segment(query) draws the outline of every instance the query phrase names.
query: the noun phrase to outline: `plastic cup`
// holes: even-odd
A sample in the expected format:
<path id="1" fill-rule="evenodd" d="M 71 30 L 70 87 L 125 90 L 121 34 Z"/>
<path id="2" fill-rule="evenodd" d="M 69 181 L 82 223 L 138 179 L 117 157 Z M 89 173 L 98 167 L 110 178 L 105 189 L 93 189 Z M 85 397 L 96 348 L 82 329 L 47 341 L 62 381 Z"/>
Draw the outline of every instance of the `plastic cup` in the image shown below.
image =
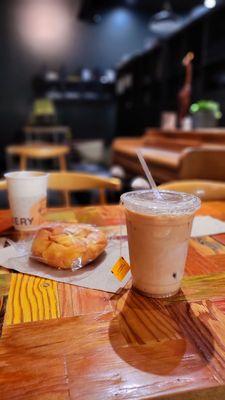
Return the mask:
<path id="1" fill-rule="evenodd" d="M 133 283 L 133 288 L 139 292 L 149 297 L 168 297 L 176 293 L 180 288 L 184 270 L 194 214 L 200 206 L 201 202 L 199 198 L 193 195 L 171 191 L 160 191 L 161 199 L 156 197 L 153 190 L 144 190 L 125 193 L 121 197 L 121 201 L 125 208 L 126 221 L 128 236 L 128 240 L 130 260 Z"/>
<path id="2" fill-rule="evenodd" d="M 9 203 L 12 213 L 12 218 L 15 229 L 22 231 L 29 231 L 37 229 L 44 220 L 42 215 L 46 212 L 47 192 L 47 186 L 48 174 L 42 172 L 32 171 L 18 171 L 4 174 L 7 182 Z"/>

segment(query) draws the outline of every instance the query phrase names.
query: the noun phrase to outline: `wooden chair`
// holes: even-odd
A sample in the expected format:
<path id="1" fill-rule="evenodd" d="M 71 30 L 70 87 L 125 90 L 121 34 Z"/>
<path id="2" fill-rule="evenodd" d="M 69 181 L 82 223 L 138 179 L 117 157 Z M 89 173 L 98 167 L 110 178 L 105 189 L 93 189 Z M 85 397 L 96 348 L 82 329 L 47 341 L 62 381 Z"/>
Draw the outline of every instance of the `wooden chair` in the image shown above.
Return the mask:
<path id="1" fill-rule="evenodd" d="M 101 177 L 94 175 L 82 173 L 72 172 L 53 172 L 49 174 L 48 185 L 48 189 L 63 192 L 64 202 L 66 206 L 70 206 L 70 192 L 75 191 L 87 191 L 97 189 L 99 192 L 99 196 L 100 204 L 105 204 L 106 202 L 105 190 L 107 189 L 117 191 L 121 190 L 121 181 L 116 178 L 111 178 Z M 0 190 L 7 190 L 6 180 L 0 180 Z"/>
<path id="2" fill-rule="evenodd" d="M 7 147 L 6 151 L 7 157 L 18 156 L 20 159 L 20 170 L 27 170 L 27 163 L 28 159 L 58 159 L 59 165 L 60 170 L 66 170 L 66 156 L 70 150 L 69 146 L 65 145 L 55 145 L 44 143 L 35 143 L 31 145 L 24 144 L 26 145 L 15 145 Z"/>
<path id="3" fill-rule="evenodd" d="M 99 195 L 100 204 L 105 204 L 106 202 L 105 190 L 107 189 L 117 191 L 121 190 L 121 181 L 116 178 L 112 178 L 102 177 L 90 174 L 74 172 L 53 172 L 49 174 L 48 187 L 49 189 L 63 192 L 64 195 L 65 205 L 68 206 L 70 205 L 70 191 L 88 191 L 98 189 Z"/>
<path id="4" fill-rule="evenodd" d="M 3 190 L 7 190 L 7 187 L 6 180 L 2 179 L 1 181 L 0 179 L 0 191 Z"/>
<path id="5" fill-rule="evenodd" d="M 225 182 L 219 182 L 207 180 L 181 180 L 179 181 L 174 181 L 159 185 L 159 189 L 172 190 L 183 192 L 191 193 L 196 195 L 205 201 L 216 200 L 225 200 Z"/>

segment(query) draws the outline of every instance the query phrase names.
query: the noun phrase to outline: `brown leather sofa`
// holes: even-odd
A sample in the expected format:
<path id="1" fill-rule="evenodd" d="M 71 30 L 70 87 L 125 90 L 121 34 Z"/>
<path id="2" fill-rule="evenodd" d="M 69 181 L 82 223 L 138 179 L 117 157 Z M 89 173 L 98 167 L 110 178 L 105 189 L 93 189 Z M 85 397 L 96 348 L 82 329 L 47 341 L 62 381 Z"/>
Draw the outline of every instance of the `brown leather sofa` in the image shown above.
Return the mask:
<path id="1" fill-rule="evenodd" d="M 225 129 L 185 131 L 176 130 L 174 131 L 169 131 L 157 129 L 149 129 L 142 137 L 136 138 L 118 138 L 114 140 L 112 148 L 112 159 L 114 164 L 121 165 L 130 176 L 142 175 L 143 173 L 136 155 L 137 148 L 141 148 L 146 161 L 150 167 L 155 179 L 158 183 L 179 179 L 207 179 L 225 181 Z"/>

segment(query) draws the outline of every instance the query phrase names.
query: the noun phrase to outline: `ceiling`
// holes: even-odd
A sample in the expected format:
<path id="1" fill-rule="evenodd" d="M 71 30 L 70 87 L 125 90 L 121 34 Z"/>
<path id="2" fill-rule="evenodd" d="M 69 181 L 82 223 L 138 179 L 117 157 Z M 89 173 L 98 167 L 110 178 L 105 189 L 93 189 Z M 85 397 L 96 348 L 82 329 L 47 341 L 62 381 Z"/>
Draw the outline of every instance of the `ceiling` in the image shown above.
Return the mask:
<path id="1" fill-rule="evenodd" d="M 81 0 L 81 5 L 79 15 L 79 17 L 83 19 L 92 20 L 94 15 L 103 13 L 106 11 L 115 7 L 125 7 L 136 10 L 140 12 L 149 13 L 149 16 L 157 12 L 162 10 L 165 0 Z M 170 3 L 174 11 L 179 14 L 185 14 L 189 12 L 193 7 L 203 4 L 203 0 L 170 0 Z"/>

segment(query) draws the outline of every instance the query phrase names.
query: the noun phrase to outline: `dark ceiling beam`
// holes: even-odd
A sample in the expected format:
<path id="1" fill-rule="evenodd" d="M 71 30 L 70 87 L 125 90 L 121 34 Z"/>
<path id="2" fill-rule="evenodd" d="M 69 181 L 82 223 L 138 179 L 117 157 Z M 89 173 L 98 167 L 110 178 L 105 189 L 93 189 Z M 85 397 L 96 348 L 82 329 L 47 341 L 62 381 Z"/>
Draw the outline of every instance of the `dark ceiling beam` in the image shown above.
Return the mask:
<path id="1" fill-rule="evenodd" d="M 82 19 L 85 19 L 91 16 L 91 10 L 93 10 L 94 6 L 93 4 L 93 0 L 80 0 L 80 8 L 78 13 L 78 17 Z"/>

